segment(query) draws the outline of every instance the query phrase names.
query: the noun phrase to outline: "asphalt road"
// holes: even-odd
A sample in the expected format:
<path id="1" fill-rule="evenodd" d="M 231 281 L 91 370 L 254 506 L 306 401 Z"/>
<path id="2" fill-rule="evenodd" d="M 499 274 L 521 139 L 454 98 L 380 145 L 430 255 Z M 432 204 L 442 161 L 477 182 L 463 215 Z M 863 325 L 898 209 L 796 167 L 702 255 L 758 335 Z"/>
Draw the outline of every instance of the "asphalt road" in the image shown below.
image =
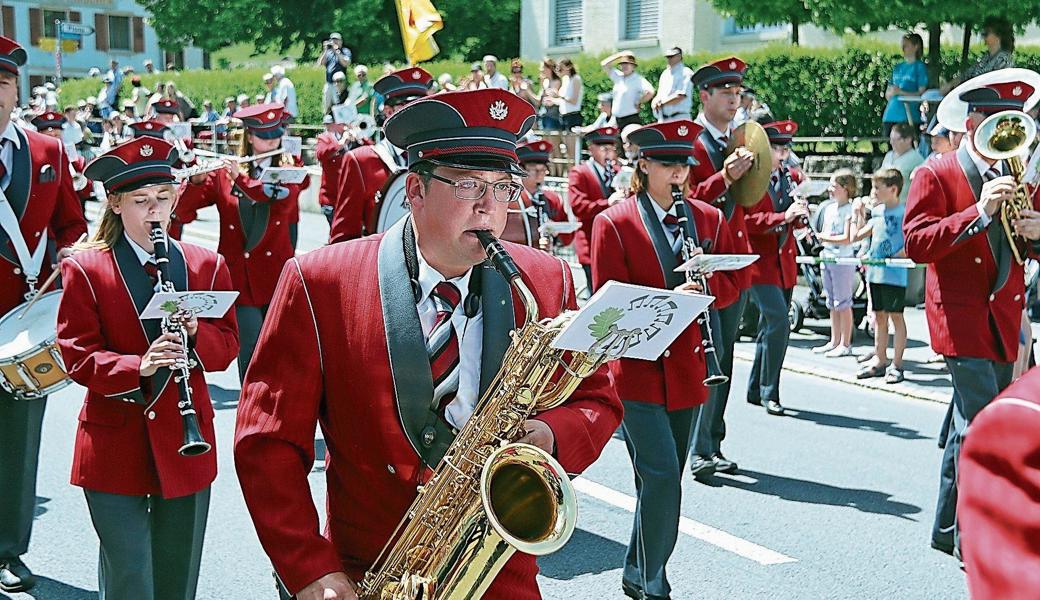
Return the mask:
<path id="1" fill-rule="evenodd" d="M 738 361 L 725 452 L 742 466 L 740 475 L 716 477 L 709 485 L 684 477 L 683 528 L 669 570 L 675 599 L 953 599 L 967 597 L 963 576 L 955 560 L 928 548 L 940 455 L 934 440 L 945 406 L 811 376 L 785 372 L 782 393 L 790 416 L 773 418 L 741 401 L 749 364 Z M 35 530 L 27 562 L 42 579 L 30 594 L 0 595 L 0 599 L 88 600 L 96 598 L 97 542 L 80 489 L 68 485 L 74 430 L 84 390 L 71 386 L 50 397 L 44 429 Z M 620 598 L 620 570 L 631 526 L 631 513 L 626 508 L 634 491 L 630 464 L 621 439 L 612 439 L 599 459 L 579 481 L 579 528 L 566 548 L 542 560 L 540 582 L 545 598 L 592 599 Z M 210 388 L 217 410 L 219 476 L 214 485 L 198 598 L 209 600 L 274 598 L 269 566 L 248 517 L 234 473 L 230 449 L 238 392 L 235 368 L 210 377 Z M 324 242 L 321 217 L 305 214 L 301 251 Z M 320 463 L 311 474 L 312 491 L 318 505 L 324 506 L 324 483 Z M 216 224 L 203 222 L 193 226 L 192 236 L 205 243 Z"/>

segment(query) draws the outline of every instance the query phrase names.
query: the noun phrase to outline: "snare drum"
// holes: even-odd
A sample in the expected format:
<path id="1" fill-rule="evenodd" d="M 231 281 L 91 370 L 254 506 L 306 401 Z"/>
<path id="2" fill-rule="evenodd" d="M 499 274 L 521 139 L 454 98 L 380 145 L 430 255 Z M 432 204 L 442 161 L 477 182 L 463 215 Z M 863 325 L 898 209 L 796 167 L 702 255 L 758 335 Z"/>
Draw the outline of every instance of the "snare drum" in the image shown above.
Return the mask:
<path id="1" fill-rule="evenodd" d="M 405 181 L 408 172 L 403 170 L 390 176 L 380 191 L 376 196 L 374 210 L 369 216 L 366 224 L 366 234 L 370 235 L 386 231 L 401 219 L 410 214 L 410 210 L 405 191 Z"/>
<path id="2" fill-rule="evenodd" d="M 22 400 L 29 400 L 43 397 L 62 388 L 71 383 L 55 342 L 58 309 L 62 291 L 57 290 L 43 294 L 23 317 L 18 319 L 28 303 L 20 304 L 0 319 L 0 387 Z"/>

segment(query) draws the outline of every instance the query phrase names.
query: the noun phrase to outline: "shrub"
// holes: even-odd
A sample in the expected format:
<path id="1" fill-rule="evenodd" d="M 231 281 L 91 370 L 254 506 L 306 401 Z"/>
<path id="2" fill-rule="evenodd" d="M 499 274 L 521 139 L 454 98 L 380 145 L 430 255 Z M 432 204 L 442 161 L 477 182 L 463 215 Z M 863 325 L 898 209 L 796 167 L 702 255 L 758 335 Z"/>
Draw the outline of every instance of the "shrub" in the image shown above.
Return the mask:
<path id="1" fill-rule="evenodd" d="M 902 59 L 897 46 L 852 38 L 841 48 L 809 48 L 778 44 L 739 54 L 749 65 L 747 80 L 778 119 L 792 118 L 800 124 L 799 136 L 873 137 L 882 135 L 880 119 L 886 103 L 883 96 L 893 65 Z M 143 83 L 151 89 L 158 80 L 170 80 L 198 106 L 208 98 L 219 108 L 225 97 L 245 92 L 251 96 L 266 91 L 261 80 L 265 68 L 241 68 L 174 72 L 142 77 Z M 321 100 L 324 70 L 310 66 L 300 66 L 288 72 L 296 87 L 301 114 L 300 122 L 318 125 L 321 121 Z M 611 90 L 611 82 L 599 66 L 600 56 L 580 55 L 572 57 L 585 85 L 583 112 L 587 123 L 597 116 L 597 94 Z M 96 93 L 101 85 L 98 79 L 66 80 L 61 89 L 62 103 L 71 103 Z M 444 60 L 422 64 L 435 78 L 443 73 L 450 73 L 456 81 L 469 73 L 469 64 Z M 1040 70 L 1040 47 L 1018 47 L 1015 53 L 1017 66 Z M 640 72 L 655 85 L 666 63 L 663 57 L 640 61 Z M 950 46 L 943 49 L 943 78 L 955 77 L 961 49 Z M 717 53 L 694 52 L 687 55 L 685 63 L 693 68 L 724 56 Z M 538 78 L 538 61 L 524 61 L 526 76 Z M 377 80 L 382 70 L 379 65 L 371 65 L 370 80 Z M 508 77 L 509 61 L 503 60 L 498 65 Z M 124 83 L 124 97 L 128 97 L 129 83 Z M 645 107 L 645 121 L 650 119 L 649 107 Z M 695 98 L 694 111 L 699 103 Z"/>

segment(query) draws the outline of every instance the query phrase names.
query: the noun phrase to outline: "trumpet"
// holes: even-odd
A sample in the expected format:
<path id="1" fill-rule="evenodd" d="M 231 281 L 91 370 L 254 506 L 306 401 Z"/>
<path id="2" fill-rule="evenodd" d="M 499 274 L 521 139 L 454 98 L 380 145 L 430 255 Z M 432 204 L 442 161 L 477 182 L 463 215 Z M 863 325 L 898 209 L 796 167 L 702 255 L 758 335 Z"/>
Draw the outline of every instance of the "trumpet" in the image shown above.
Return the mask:
<path id="1" fill-rule="evenodd" d="M 72 179 L 73 188 L 77 192 L 82 191 L 88 184 L 88 179 L 83 174 L 78 172 L 70 161 L 69 168 Z"/>
<path id="2" fill-rule="evenodd" d="M 205 441 L 201 433 L 192 395 L 192 389 L 190 385 L 190 369 L 197 364 L 187 354 L 188 334 L 181 320 L 165 316 L 162 321 L 162 332 L 178 334 L 184 353 L 177 362 L 178 366 L 173 369 L 172 376 L 178 386 L 179 397 L 177 405 L 182 419 L 182 445 L 177 452 L 183 456 L 195 456 L 207 453 L 211 450 L 211 444 Z M 159 275 L 159 285 L 163 292 L 175 292 L 175 286 L 169 276 L 169 263 L 166 234 L 161 224 L 154 221 L 151 225 L 150 233 Z"/>
<path id="3" fill-rule="evenodd" d="M 702 344 L 705 354 L 706 376 L 702 383 L 706 386 L 717 386 L 729 382 L 729 377 L 723 373 L 714 342 L 711 324 L 711 313 L 713 309 L 709 308 L 698 316 L 697 320 L 701 330 Z M 700 247 L 696 239 L 695 225 L 690 219 L 680 186 L 673 185 L 671 192 L 678 222 L 679 232 L 683 239 L 682 254 L 684 262 L 690 260 L 694 255 L 695 250 Z M 687 283 L 698 282 L 702 289 L 702 293 L 710 295 L 707 278 L 702 272 L 685 271 Z M 710 249 L 710 241 L 705 239 L 705 245 Z"/>
<path id="4" fill-rule="evenodd" d="M 1029 188 L 1024 180 L 1025 168 L 1021 159 L 1022 154 L 1029 148 L 1037 134 L 1035 121 L 1027 114 L 1021 111 L 1011 110 L 993 114 L 982 122 L 976 130 L 973 138 L 974 146 L 983 157 L 997 161 L 1004 160 L 1016 184 L 1013 196 L 1000 204 L 1001 223 L 1014 257 L 1018 264 L 1023 264 L 1027 255 L 1028 241 L 1015 233 L 1013 229 L 1014 222 L 1018 220 L 1022 211 L 1031 209 L 1032 205 Z"/>
<path id="5" fill-rule="evenodd" d="M 179 181 L 187 179 L 191 177 L 223 169 L 225 165 L 225 161 L 229 161 L 241 165 L 284 153 L 283 148 L 278 148 L 264 153 L 246 156 L 242 157 L 233 155 L 223 155 L 212 152 L 200 150 L 198 154 L 207 156 L 214 159 L 199 163 L 191 167 L 172 170 L 174 177 Z"/>

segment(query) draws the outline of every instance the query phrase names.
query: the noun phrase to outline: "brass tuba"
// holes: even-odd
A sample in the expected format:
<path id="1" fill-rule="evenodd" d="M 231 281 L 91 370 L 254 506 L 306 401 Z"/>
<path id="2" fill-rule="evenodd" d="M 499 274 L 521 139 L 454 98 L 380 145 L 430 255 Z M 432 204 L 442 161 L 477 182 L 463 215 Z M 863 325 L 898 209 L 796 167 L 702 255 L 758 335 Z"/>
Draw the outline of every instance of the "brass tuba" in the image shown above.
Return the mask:
<path id="1" fill-rule="evenodd" d="M 1024 263 L 1028 244 L 1026 240 L 1013 232 L 1013 223 L 1019 219 L 1021 211 L 1033 209 L 1029 191 L 1023 180 L 1025 169 L 1021 158 L 1031 145 L 1036 136 L 1036 124 L 1029 115 L 1021 111 L 1009 110 L 990 115 L 976 128 L 973 139 L 975 148 L 983 157 L 997 161 L 1004 160 L 1016 183 L 1014 195 L 1002 203 L 1000 208 L 1002 225 L 1015 259 L 1020 264 Z"/>
<path id="2" fill-rule="evenodd" d="M 418 491 L 418 495 L 357 590 L 360 600 L 456 600 L 481 598 L 505 563 L 516 550 L 536 556 L 554 552 L 568 541 L 576 523 L 576 497 L 566 471 L 550 454 L 536 447 L 514 442 L 524 435 L 524 423 L 531 415 L 561 405 L 582 381 L 610 359 L 623 353 L 628 345 L 624 332 L 600 341 L 589 353 L 570 353 L 554 348 L 551 343 L 577 313 L 566 312 L 553 319 L 538 320 L 538 306 L 509 255 L 489 232 L 477 233 L 496 269 L 513 285 L 527 310 L 524 324 L 512 333 L 512 341 L 499 372 L 430 478 Z"/>

